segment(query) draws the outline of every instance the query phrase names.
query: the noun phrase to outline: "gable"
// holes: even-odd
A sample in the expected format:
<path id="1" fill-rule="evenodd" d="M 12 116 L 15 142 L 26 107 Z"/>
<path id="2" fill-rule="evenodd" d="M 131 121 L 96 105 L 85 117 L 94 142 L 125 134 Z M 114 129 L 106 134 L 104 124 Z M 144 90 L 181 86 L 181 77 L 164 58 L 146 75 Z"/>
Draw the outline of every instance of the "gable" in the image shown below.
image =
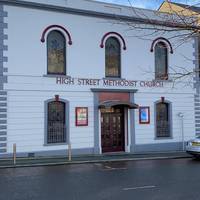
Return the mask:
<path id="1" fill-rule="evenodd" d="M 166 2 L 163 2 L 159 9 L 158 10 L 158 11 L 172 14 L 175 14 L 187 16 L 194 16 L 200 14 L 198 13 L 197 13 L 189 9 L 182 7 L 181 6 L 177 4 L 171 3 L 164 1 Z"/>

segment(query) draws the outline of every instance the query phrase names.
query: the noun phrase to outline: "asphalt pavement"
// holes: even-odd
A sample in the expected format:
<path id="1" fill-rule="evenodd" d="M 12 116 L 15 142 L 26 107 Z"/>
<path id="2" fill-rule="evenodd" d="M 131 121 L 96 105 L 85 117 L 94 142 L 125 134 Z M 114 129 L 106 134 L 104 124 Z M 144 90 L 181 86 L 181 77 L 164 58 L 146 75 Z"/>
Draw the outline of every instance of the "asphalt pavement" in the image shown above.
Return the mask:
<path id="1" fill-rule="evenodd" d="M 199 171 L 200 167 L 200 161 L 189 158 L 184 158 L 180 159 L 143 160 L 133 161 L 108 162 L 70 165 L 48 166 L 0 169 L 0 200 L 123 200 L 200 200 L 200 194 L 199 186 L 200 180 L 200 175 Z"/>

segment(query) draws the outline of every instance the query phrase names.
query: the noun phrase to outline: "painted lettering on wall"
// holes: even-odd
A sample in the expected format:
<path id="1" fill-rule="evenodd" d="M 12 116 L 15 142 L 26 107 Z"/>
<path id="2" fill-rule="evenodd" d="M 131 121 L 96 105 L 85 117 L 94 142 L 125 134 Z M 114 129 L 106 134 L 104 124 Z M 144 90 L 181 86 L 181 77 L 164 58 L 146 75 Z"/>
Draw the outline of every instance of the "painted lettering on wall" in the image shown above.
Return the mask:
<path id="1" fill-rule="evenodd" d="M 157 87 L 163 87 L 163 82 L 161 81 L 154 81 L 156 80 L 150 81 L 140 81 L 121 79 L 117 80 L 113 79 L 91 79 L 81 78 L 63 77 L 57 77 L 56 80 L 56 84 L 65 85 L 69 85 L 88 86 L 93 86 L 110 87 L 110 86 L 117 87 L 135 87 L 133 88 L 140 87 L 146 87 L 150 88 Z"/>

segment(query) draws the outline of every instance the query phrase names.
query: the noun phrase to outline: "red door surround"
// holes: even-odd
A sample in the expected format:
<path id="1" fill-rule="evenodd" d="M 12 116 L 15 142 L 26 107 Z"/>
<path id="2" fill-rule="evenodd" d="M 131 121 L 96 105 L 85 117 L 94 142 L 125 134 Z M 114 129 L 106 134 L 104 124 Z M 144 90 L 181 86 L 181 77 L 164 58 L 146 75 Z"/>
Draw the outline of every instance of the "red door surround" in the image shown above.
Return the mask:
<path id="1" fill-rule="evenodd" d="M 119 93 L 115 92 L 99 92 L 99 102 L 107 101 L 112 100 L 116 100 L 129 102 L 130 100 L 130 94 L 128 93 L 123 93 L 117 92 Z"/>

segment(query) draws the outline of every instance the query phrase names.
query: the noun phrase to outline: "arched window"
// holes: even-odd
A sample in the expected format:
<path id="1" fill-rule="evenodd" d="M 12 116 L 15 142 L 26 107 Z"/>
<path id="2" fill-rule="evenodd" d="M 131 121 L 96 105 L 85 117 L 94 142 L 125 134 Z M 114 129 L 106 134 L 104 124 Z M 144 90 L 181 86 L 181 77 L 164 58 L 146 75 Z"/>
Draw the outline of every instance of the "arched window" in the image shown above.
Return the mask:
<path id="1" fill-rule="evenodd" d="M 163 42 L 158 42 L 157 44 L 156 42 L 155 49 L 155 79 L 162 80 L 167 80 L 168 78 L 168 50 L 167 45 Z"/>
<path id="2" fill-rule="evenodd" d="M 109 37 L 106 41 L 105 48 L 105 76 L 108 77 L 120 77 L 121 75 L 121 48 L 120 43 L 117 38 L 113 37 Z"/>
<path id="3" fill-rule="evenodd" d="M 48 107 L 47 126 L 47 144 L 60 143 L 66 143 L 66 115 L 65 108 L 66 106 L 64 102 L 58 101 L 50 101 L 52 102 L 48 102 L 47 107 Z"/>
<path id="4" fill-rule="evenodd" d="M 66 40 L 64 36 L 60 31 L 54 30 L 48 34 L 47 41 L 47 51 L 48 67 L 47 73 L 50 74 L 66 75 Z"/>
<path id="5" fill-rule="evenodd" d="M 170 104 L 166 102 L 158 102 L 160 103 L 156 103 L 156 137 L 160 138 L 165 137 L 170 137 L 171 135 L 171 128 L 170 109 Z"/>

